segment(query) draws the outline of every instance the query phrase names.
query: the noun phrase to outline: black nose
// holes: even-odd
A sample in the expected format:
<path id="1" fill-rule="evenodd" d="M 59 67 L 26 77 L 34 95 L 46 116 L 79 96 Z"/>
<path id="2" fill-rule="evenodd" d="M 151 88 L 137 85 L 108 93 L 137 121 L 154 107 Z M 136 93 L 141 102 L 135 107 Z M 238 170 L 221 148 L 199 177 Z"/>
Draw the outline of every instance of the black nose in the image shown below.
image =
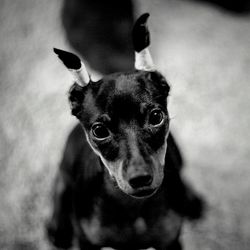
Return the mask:
<path id="1" fill-rule="evenodd" d="M 137 188 L 141 187 L 148 186 L 151 184 L 153 179 L 151 175 L 147 174 L 145 175 L 140 175 L 133 177 L 129 180 L 129 184 L 130 184 L 132 188 Z"/>

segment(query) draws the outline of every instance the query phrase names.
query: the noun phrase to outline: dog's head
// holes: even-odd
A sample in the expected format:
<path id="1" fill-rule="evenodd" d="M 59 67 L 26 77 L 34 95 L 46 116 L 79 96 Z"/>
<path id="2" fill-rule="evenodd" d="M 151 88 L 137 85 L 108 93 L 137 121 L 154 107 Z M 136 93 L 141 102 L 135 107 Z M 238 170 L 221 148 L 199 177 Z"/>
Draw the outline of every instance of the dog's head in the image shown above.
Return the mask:
<path id="1" fill-rule="evenodd" d="M 167 98 L 169 90 L 169 86 L 163 76 L 155 70 L 148 50 L 149 40 L 149 33 L 145 24 L 147 19 L 148 15 L 144 14 L 137 21 L 134 27 L 133 34 L 134 45 L 136 53 L 135 67 L 135 71 L 124 73 L 117 73 L 106 76 L 96 82 L 91 81 L 81 61 L 74 55 L 70 53 L 57 50 L 55 51 L 76 77 L 76 82 L 71 88 L 69 98 L 72 108 L 72 112 L 80 121 L 83 126 L 87 139 L 94 152 L 98 155 L 114 181 L 116 182 L 120 189 L 129 195 L 138 198 L 151 196 L 160 186 L 164 177 L 165 156 L 167 147 L 167 139 L 169 128 L 169 119 L 167 107 Z"/>

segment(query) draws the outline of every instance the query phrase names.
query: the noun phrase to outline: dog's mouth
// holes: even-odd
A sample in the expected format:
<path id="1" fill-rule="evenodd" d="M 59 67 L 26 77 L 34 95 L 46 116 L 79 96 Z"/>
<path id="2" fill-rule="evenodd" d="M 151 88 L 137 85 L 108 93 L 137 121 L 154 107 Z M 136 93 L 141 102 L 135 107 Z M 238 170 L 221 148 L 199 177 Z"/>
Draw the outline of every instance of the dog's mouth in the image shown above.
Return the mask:
<path id="1" fill-rule="evenodd" d="M 137 190 L 129 195 L 133 196 L 131 197 L 140 198 L 147 198 L 153 195 L 157 190 L 157 188 L 154 189 L 150 188 L 142 188 L 138 190 Z"/>

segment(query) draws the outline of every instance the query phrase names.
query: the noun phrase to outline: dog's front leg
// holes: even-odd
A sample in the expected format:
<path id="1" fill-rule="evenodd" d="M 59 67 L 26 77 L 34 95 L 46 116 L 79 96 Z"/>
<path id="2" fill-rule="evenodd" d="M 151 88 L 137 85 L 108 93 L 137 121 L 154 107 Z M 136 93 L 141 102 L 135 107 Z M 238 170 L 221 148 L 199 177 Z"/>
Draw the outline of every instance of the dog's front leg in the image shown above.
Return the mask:
<path id="1" fill-rule="evenodd" d="M 55 246 L 62 249 L 66 249 L 70 248 L 72 244 L 73 234 L 73 228 L 71 219 L 72 207 L 72 191 L 70 186 L 66 182 L 63 175 L 62 171 L 60 170 L 56 178 L 53 195 L 53 201 L 54 205 L 52 214 L 51 218 L 48 222 L 47 227 L 47 231 L 48 237 L 51 243 Z"/>
<path id="2" fill-rule="evenodd" d="M 169 247 L 168 246 L 166 250 L 182 250 L 183 249 L 181 244 L 178 238 L 176 241 L 174 241 Z"/>
<path id="3" fill-rule="evenodd" d="M 156 248 L 156 250 L 181 250 L 183 249 L 179 239 L 177 238 L 176 240 L 171 243 L 171 244 L 166 247 L 161 248 L 160 246 L 160 248 Z M 151 248 L 149 249 L 151 250 Z"/>
<path id="4" fill-rule="evenodd" d="M 79 242 L 79 249 L 82 250 L 99 250 L 102 248 L 91 244 L 89 241 L 81 240 Z"/>

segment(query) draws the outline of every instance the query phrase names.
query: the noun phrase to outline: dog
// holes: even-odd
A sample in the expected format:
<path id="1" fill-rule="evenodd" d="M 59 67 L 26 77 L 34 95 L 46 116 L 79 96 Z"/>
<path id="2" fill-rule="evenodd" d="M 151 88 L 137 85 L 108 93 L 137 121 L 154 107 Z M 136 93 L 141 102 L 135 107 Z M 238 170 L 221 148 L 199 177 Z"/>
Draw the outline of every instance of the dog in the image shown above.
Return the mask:
<path id="1" fill-rule="evenodd" d="M 130 72 L 115 73 L 105 76 L 97 82 L 92 81 L 82 61 L 75 54 L 57 49 L 53 49 L 73 75 L 75 82 L 69 92 L 69 97 L 72 113 L 80 122 L 70 134 L 67 141 L 64 153 L 55 183 L 53 200 L 54 210 L 47 226 L 48 239 L 58 248 L 67 249 L 71 247 L 75 238 L 80 249 L 89 250 L 110 247 L 116 249 L 139 249 L 154 248 L 158 250 L 178 250 L 182 249 L 179 238 L 184 219 L 197 219 L 201 217 L 203 209 L 202 199 L 181 178 L 182 158 L 177 145 L 169 129 L 170 120 L 167 106 L 168 96 L 170 88 L 164 76 L 156 70 L 149 52 L 150 36 L 146 23 L 150 14 L 146 13 L 139 17 L 134 26 L 132 33 L 133 43 L 135 51 L 135 70 Z"/>

